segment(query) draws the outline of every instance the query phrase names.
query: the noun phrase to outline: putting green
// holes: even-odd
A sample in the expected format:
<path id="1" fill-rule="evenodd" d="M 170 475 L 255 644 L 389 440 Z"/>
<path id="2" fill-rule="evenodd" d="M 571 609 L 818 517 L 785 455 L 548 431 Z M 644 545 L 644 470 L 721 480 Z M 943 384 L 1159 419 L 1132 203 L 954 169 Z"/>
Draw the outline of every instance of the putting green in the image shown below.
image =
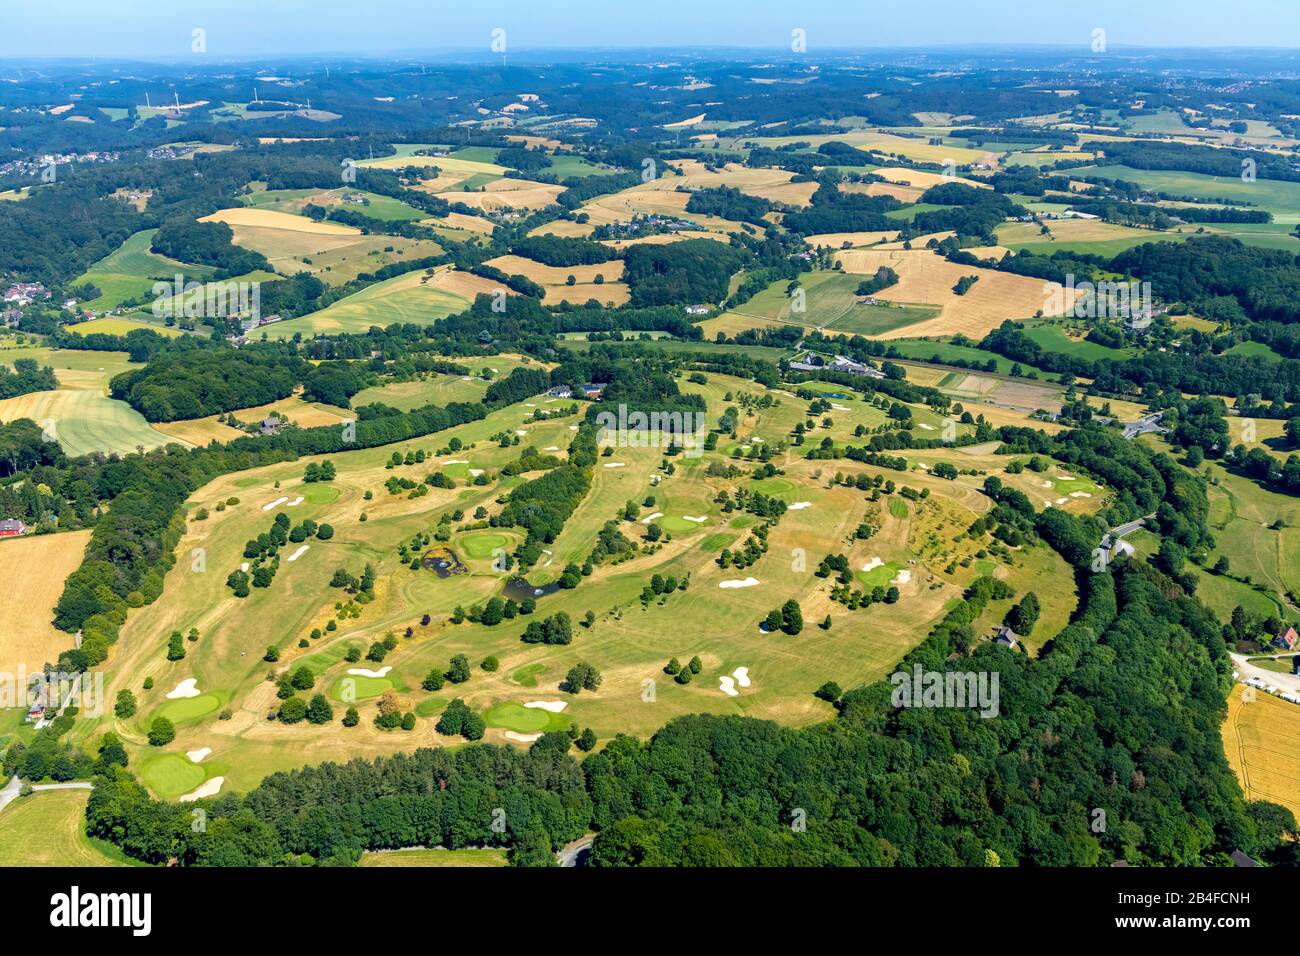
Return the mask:
<path id="1" fill-rule="evenodd" d="M 540 708 L 527 708 L 516 702 L 502 702 L 489 708 L 484 714 L 488 726 L 502 728 L 520 733 L 533 733 L 567 729 L 571 720 L 560 714 L 555 714 Z"/>
<path id="2" fill-rule="evenodd" d="M 787 479 L 779 477 L 773 477 L 753 481 L 750 486 L 752 490 L 771 496 L 779 496 L 791 493 L 795 490 L 795 485 Z"/>
<path id="3" fill-rule="evenodd" d="M 433 717 L 441 714 L 449 701 L 444 697 L 432 696 L 421 701 L 415 706 L 414 711 L 419 717 Z"/>
<path id="4" fill-rule="evenodd" d="M 162 799 L 171 799 L 190 792 L 203 783 L 207 775 L 202 767 L 193 763 L 185 756 L 174 753 L 161 753 L 156 756 L 145 757 L 137 766 L 138 774 L 146 786 Z"/>
<path id="5" fill-rule="evenodd" d="M 506 548 L 510 540 L 507 536 L 494 532 L 485 531 L 471 533 L 461 536 L 456 544 L 471 559 L 480 560 L 492 557 L 498 551 Z"/>
<path id="6" fill-rule="evenodd" d="M 158 708 L 155 715 L 165 717 L 174 724 L 195 720 L 217 710 L 221 705 L 221 698 L 216 694 L 209 693 L 189 698 L 180 698 L 167 701 Z"/>
<path id="7" fill-rule="evenodd" d="M 458 479 L 465 479 L 469 477 L 469 465 L 464 463 L 456 463 L 443 466 L 440 470 L 449 478 Z"/>
<path id="8" fill-rule="evenodd" d="M 666 530 L 675 533 L 684 533 L 701 528 L 703 523 L 686 521 L 683 517 L 670 515 L 666 515 L 656 520 L 657 523 Z"/>
<path id="9" fill-rule="evenodd" d="M 879 566 L 867 572 L 857 572 L 856 577 L 866 588 L 888 587 L 903 565 L 893 562 L 889 562 Z"/>
<path id="10" fill-rule="evenodd" d="M 515 683 L 528 688 L 534 688 L 538 685 L 537 676 L 546 670 L 546 664 L 538 662 L 521 667 L 512 673 L 511 678 Z"/>
<path id="11" fill-rule="evenodd" d="M 305 485 L 301 490 L 301 494 L 308 503 L 315 504 L 327 504 L 336 500 L 340 494 L 339 488 L 323 483 L 311 483 Z"/>
<path id="12" fill-rule="evenodd" d="M 339 678 L 331 688 L 330 696 L 340 702 L 346 703 L 375 698 L 394 687 L 393 681 L 387 677 L 379 678 L 355 675 L 346 675 Z"/>
<path id="13" fill-rule="evenodd" d="M 910 513 L 907 504 L 900 498 L 890 498 L 889 503 L 889 510 L 891 515 L 898 519 L 906 519 Z"/>

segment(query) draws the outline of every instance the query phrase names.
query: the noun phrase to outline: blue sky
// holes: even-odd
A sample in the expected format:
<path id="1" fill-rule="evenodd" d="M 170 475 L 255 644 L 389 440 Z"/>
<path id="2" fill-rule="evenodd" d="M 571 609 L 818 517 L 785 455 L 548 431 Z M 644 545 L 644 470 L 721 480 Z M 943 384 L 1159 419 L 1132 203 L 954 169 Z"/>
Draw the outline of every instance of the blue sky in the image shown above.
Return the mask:
<path id="1" fill-rule="evenodd" d="M 792 28 L 805 29 L 810 54 L 821 48 L 982 44 L 1068 44 L 1086 50 L 1093 28 L 1105 28 L 1110 46 L 1253 46 L 1300 47 L 1300 0 L 984 0 L 929 0 L 904 4 L 870 0 L 482 0 L 180 0 L 7 0 L 0 15 L 0 57 L 85 56 L 181 59 L 189 56 L 191 31 L 198 26 L 207 31 L 208 55 L 215 59 L 277 54 L 343 53 L 365 55 L 401 52 L 486 48 L 493 28 L 504 28 L 510 49 L 663 46 L 788 47 Z"/>

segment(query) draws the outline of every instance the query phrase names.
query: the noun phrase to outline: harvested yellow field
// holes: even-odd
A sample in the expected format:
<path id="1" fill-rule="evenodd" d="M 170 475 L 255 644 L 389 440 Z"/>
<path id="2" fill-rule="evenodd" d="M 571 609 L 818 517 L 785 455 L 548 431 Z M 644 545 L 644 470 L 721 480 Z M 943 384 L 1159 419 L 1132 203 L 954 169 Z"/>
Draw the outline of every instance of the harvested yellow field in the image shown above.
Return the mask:
<path id="1" fill-rule="evenodd" d="M 444 198 L 487 212 L 508 208 L 524 210 L 535 210 L 554 205 L 559 194 L 564 191 L 564 187 L 528 181 L 503 178 L 487 185 L 482 192 L 463 192 L 448 196 L 444 193 Z"/>
<path id="2" fill-rule="evenodd" d="M 0 672 L 15 674 L 21 666 L 29 673 L 39 672 L 45 662 L 54 663 L 60 652 L 73 647 L 73 636 L 54 628 L 50 622 L 67 576 L 80 565 L 92 531 L 84 530 L 0 540 L 0 578 L 6 585 L 6 600 L 0 604 Z"/>
<path id="3" fill-rule="evenodd" d="M 104 317 L 66 326 L 66 331 L 80 335 L 98 334 L 123 335 L 139 329 L 151 330 L 165 337 L 177 337 L 183 334 L 181 331 L 158 324 L 140 321 L 133 321 L 121 318 Z"/>
<path id="4" fill-rule="evenodd" d="M 408 156 L 394 156 L 358 161 L 357 165 L 361 167 L 386 169 L 399 168 L 436 166 L 443 174 L 462 174 L 467 177 L 479 174 L 504 175 L 508 168 L 496 164 L 456 158 L 448 156 L 410 155 Z"/>
<path id="5" fill-rule="evenodd" d="M 512 134 L 505 137 L 510 142 L 520 144 L 528 148 L 536 149 L 540 148 L 554 150 L 561 149 L 564 144 L 560 141 L 553 138 L 541 136 L 517 134 Z"/>
<path id="6" fill-rule="evenodd" d="M 257 423 L 277 412 L 285 416 L 293 423 L 304 428 L 335 425 L 356 417 L 352 412 L 319 403 L 308 403 L 301 398 L 301 387 L 289 398 L 263 405 L 236 410 L 234 414 L 239 421 L 245 423 Z M 203 419 L 196 419 L 189 423 L 197 428 L 206 423 L 215 423 L 215 416 Z"/>
<path id="7" fill-rule="evenodd" d="M 683 120 L 668 124 L 664 124 L 663 128 L 668 129 L 684 128 L 694 126 L 702 123 L 705 119 L 707 114 L 702 113 Z"/>
<path id="8" fill-rule="evenodd" d="M 204 418 L 161 423 L 156 423 L 153 427 L 158 431 L 177 440 L 196 447 L 205 447 L 212 441 L 225 442 L 244 436 L 244 432 L 218 421 L 218 415 Z"/>
<path id="9" fill-rule="evenodd" d="M 847 232 L 819 234 L 807 236 L 806 241 L 812 247 L 829 247 L 835 249 L 843 249 L 846 244 L 850 247 L 872 246 L 882 242 L 890 242 L 898 240 L 899 232 Z"/>
<path id="10" fill-rule="evenodd" d="M 295 272 L 303 268 L 302 259 L 316 257 L 327 253 L 354 248 L 373 237 L 366 237 L 359 233 L 315 233 L 294 229 L 282 229 L 273 227 L 239 224 L 232 226 L 233 242 L 237 245 L 263 254 L 271 263 L 282 271 Z M 268 213 L 272 215 L 286 215 L 278 213 Z M 282 267 L 291 262 L 287 269 Z M 257 209 L 249 212 L 263 212 Z"/>
<path id="11" fill-rule="evenodd" d="M 958 176 L 946 176 L 940 173 L 901 167 L 885 167 L 875 171 L 875 174 L 884 178 L 887 182 L 924 189 L 950 182 L 956 182 L 977 188 L 991 189 L 992 187 L 984 183 Z"/>
<path id="12" fill-rule="evenodd" d="M 795 183 L 791 182 L 781 184 L 748 186 L 743 188 L 744 193 L 773 202 L 796 207 L 804 207 L 810 205 L 812 197 L 818 187 L 816 182 Z"/>
<path id="13" fill-rule="evenodd" d="M 919 187 L 896 184 L 872 183 L 858 183 L 848 182 L 839 184 L 840 191 L 846 193 L 855 193 L 873 196 L 889 196 L 907 204 L 915 203 L 919 201 L 925 190 Z"/>
<path id="14" fill-rule="evenodd" d="M 1006 320 L 1031 318 L 1040 310 L 1049 315 L 1060 314 L 1065 298 L 1057 284 L 1001 272 L 951 263 L 928 250 L 862 250 L 843 251 L 836 257 L 846 272 L 869 275 L 886 265 L 898 273 L 900 282 L 876 294 L 876 298 L 888 301 L 938 306 L 941 310 L 938 317 L 875 336 L 881 339 L 965 334 L 973 338 L 981 338 Z M 979 275 L 978 281 L 962 296 L 955 295 L 953 288 L 962 276 Z"/>
<path id="15" fill-rule="evenodd" d="M 573 275 L 578 283 L 592 283 L 597 275 L 603 276 L 606 282 L 620 280 L 623 274 L 624 264 L 621 258 L 602 263 L 565 267 L 556 267 L 548 266 L 530 259 L 514 255 L 505 255 L 489 260 L 486 264 L 500 269 L 509 274 L 521 274 L 543 285 L 560 284 L 565 283 L 569 275 Z"/>
<path id="16" fill-rule="evenodd" d="M 422 225 L 436 227 L 440 226 L 484 234 L 491 234 L 495 227 L 492 222 L 479 216 L 455 212 L 451 212 L 444 218 L 434 218 L 420 221 Z"/>
<path id="17" fill-rule="evenodd" d="M 915 237 L 910 240 L 911 248 L 922 249 L 932 240 L 939 242 L 956 235 L 953 230 L 944 231 Z M 880 249 L 900 250 L 904 248 L 902 240 L 883 244 Z"/>
<path id="18" fill-rule="evenodd" d="M 1044 222 L 1052 238 L 1059 242 L 1095 242 L 1132 239 L 1148 239 L 1155 241 L 1162 237 L 1161 233 L 1107 222 L 1097 219 L 1073 219 L 1049 220 Z M 1051 240 L 1043 234 L 1038 223 L 1006 223 L 996 227 L 995 233 L 1001 245 L 1010 246 L 1025 243 L 1043 243 Z"/>
<path id="19" fill-rule="evenodd" d="M 1243 685 L 1235 685 L 1228 699 L 1228 715 L 1222 727 L 1225 755 L 1240 782 L 1246 799 L 1267 800 L 1284 805 L 1300 818 L 1300 707 L 1264 693 L 1256 693 L 1250 703 L 1243 702 Z"/>
<path id="20" fill-rule="evenodd" d="M 429 282 L 430 286 L 463 297 L 471 302 L 480 294 L 493 294 L 498 291 L 507 291 L 498 282 L 471 273 L 448 269 L 440 272 Z"/>
<path id="21" fill-rule="evenodd" d="M 712 239 L 721 242 L 729 242 L 728 236 L 719 233 L 691 230 L 683 230 L 678 232 L 652 235 L 634 239 L 616 240 L 602 240 L 603 244 L 616 249 L 622 249 L 639 244 L 659 245 L 682 241 L 687 239 L 704 238 Z"/>
<path id="22" fill-rule="evenodd" d="M 360 235 L 361 231 L 354 227 L 327 221 L 316 221 L 305 216 L 251 207 L 238 207 L 221 210 L 198 220 L 203 222 L 220 221 L 232 226 L 244 226 L 266 228 L 323 235 L 346 236 Z"/>

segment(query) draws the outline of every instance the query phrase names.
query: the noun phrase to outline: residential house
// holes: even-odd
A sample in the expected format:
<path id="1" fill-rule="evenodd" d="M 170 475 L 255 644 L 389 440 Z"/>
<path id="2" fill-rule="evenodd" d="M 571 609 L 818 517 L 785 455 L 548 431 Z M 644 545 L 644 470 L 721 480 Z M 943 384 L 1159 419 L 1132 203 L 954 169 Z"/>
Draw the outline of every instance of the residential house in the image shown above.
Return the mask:
<path id="1" fill-rule="evenodd" d="M 0 537 L 19 536 L 25 533 L 26 527 L 23 521 L 16 519 L 5 519 L 0 521 Z"/>
<path id="2" fill-rule="evenodd" d="M 1281 650 L 1296 650 L 1297 644 L 1300 640 L 1300 636 L 1294 627 L 1287 625 L 1273 638 L 1272 645 Z"/>
<path id="3" fill-rule="evenodd" d="M 1019 636 L 1010 628 L 1004 625 L 998 627 L 995 638 L 995 643 L 1013 649 L 1017 648 L 1019 641 Z"/>
<path id="4" fill-rule="evenodd" d="M 594 401 L 599 401 L 608 383 L 585 383 L 577 386 L 577 390 L 582 393 L 582 397 Z"/>
<path id="5" fill-rule="evenodd" d="M 685 306 L 685 312 L 690 315 L 702 315 L 707 314 L 710 310 L 707 305 L 699 304 Z"/>
<path id="6" fill-rule="evenodd" d="M 548 390 L 547 394 L 552 397 L 559 398 L 570 398 L 574 395 L 571 387 L 566 385 L 559 385 L 553 387 Z"/>
<path id="7" fill-rule="evenodd" d="M 259 430 L 262 435 L 272 435 L 277 434 L 283 423 L 278 417 L 273 416 L 265 419 L 259 424 Z"/>

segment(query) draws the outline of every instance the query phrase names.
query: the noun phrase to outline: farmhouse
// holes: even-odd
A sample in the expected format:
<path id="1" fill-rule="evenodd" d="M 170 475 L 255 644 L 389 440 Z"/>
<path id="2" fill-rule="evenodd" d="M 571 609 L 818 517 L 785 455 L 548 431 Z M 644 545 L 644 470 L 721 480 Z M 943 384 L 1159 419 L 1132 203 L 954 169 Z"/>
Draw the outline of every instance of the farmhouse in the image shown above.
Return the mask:
<path id="1" fill-rule="evenodd" d="M 573 394 L 572 387 L 565 385 L 553 386 L 548 390 L 547 394 L 552 397 L 559 398 L 571 398 Z"/>
<path id="2" fill-rule="evenodd" d="M 594 401 L 599 401 L 608 383 L 586 383 L 576 386 L 577 390 L 581 393 L 583 398 Z"/>
<path id="3" fill-rule="evenodd" d="M 841 355 L 836 355 L 829 361 L 813 352 L 807 352 L 789 363 L 789 368 L 801 371 L 831 371 L 872 378 L 881 379 L 885 377 L 883 372 L 869 365 L 853 360 Z"/>
<path id="4" fill-rule="evenodd" d="M 1013 649 L 1017 648 L 1019 637 L 1010 627 L 1003 625 L 996 630 L 995 643 Z"/>
<path id="5" fill-rule="evenodd" d="M 1273 646 L 1279 649 L 1286 650 L 1295 650 L 1300 637 L 1293 626 L 1285 626 L 1272 641 Z"/>
<path id="6" fill-rule="evenodd" d="M 0 537 L 20 536 L 25 533 L 26 527 L 23 521 L 15 519 L 5 519 L 0 521 Z"/>
<path id="7" fill-rule="evenodd" d="M 685 312 L 690 315 L 702 315 L 706 314 L 710 311 L 708 305 L 698 304 L 685 306 Z"/>
<path id="8" fill-rule="evenodd" d="M 0 324 L 9 327 L 15 327 L 21 321 L 24 313 L 18 309 L 11 308 L 0 311 Z"/>
<path id="9" fill-rule="evenodd" d="M 277 434 L 282 424 L 279 418 L 273 416 L 265 419 L 259 424 L 259 430 L 262 435 L 272 435 Z"/>

